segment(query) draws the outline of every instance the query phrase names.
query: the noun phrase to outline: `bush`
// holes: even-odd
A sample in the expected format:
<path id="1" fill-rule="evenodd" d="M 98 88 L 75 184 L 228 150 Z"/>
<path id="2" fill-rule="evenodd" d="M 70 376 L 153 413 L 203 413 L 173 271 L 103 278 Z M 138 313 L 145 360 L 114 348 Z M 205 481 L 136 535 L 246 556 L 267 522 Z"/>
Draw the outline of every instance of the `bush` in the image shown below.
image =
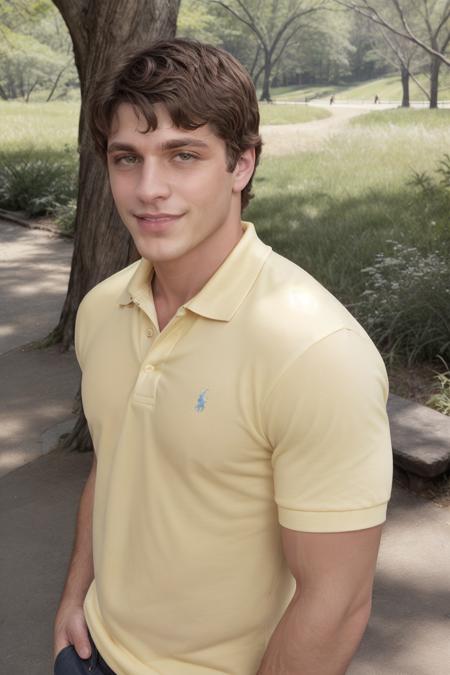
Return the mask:
<path id="1" fill-rule="evenodd" d="M 60 230 L 62 233 L 73 235 L 75 223 L 77 204 L 76 198 L 74 198 L 69 200 L 66 204 L 57 204 L 54 213 L 54 219 Z"/>
<path id="2" fill-rule="evenodd" d="M 58 206 L 66 204 L 76 196 L 77 172 L 76 158 L 72 150 L 65 146 L 63 152 L 51 149 L 8 150 L 0 154 L 0 206 L 6 209 L 24 211 L 28 216 L 33 217 L 41 215 L 53 214 Z"/>
<path id="3" fill-rule="evenodd" d="M 446 362 L 441 358 L 447 370 L 442 373 L 437 373 L 436 378 L 439 385 L 439 392 L 435 394 L 427 401 L 427 405 L 446 415 L 450 415 L 450 371 Z"/>
<path id="4" fill-rule="evenodd" d="M 391 254 L 377 253 L 373 265 L 360 271 L 367 276 L 366 287 L 359 301 L 354 304 L 352 308 L 357 317 L 366 327 L 371 336 L 390 361 L 397 357 L 403 357 L 409 365 L 415 362 L 434 359 L 438 353 L 445 358 L 450 356 L 450 271 L 446 260 L 436 251 L 425 255 L 413 246 L 409 246 L 397 241 L 387 241 L 391 248 Z"/>

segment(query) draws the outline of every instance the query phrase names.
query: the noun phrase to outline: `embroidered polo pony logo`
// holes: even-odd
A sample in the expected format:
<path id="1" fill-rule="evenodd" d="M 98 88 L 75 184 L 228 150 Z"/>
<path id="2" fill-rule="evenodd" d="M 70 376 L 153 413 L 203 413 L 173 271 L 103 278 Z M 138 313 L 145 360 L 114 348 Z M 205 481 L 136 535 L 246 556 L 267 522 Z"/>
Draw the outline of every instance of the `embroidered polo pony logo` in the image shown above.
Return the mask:
<path id="1" fill-rule="evenodd" d="M 198 396 L 197 401 L 195 407 L 195 409 L 198 413 L 203 412 L 206 406 L 207 401 L 206 400 L 206 396 L 208 389 L 204 389 Z"/>

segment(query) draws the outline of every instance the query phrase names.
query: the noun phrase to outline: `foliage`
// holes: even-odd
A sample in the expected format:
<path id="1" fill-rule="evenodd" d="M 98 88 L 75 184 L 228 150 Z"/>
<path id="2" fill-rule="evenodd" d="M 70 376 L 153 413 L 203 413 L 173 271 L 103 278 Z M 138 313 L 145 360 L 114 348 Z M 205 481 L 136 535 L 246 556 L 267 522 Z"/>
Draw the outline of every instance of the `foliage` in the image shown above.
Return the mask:
<path id="1" fill-rule="evenodd" d="M 450 415 L 450 372 L 448 365 L 442 357 L 439 357 L 444 364 L 447 371 L 440 373 L 436 373 L 436 378 L 440 390 L 428 399 L 427 405 L 446 415 Z"/>
<path id="2" fill-rule="evenodd" d="M 73 235 L 74 231 L 77 207 L 77 201 L 75 198 L 71 198 L 65 203 L 60 204 L 54 203 L 53 207 L 54 209 L 53 214 L 55 223 L 63 233 Z"/>
<path id="3" fill-rule="evenodd" d="M 76 175 L 77 169 L 75 159 L 71 150 L 66 147 L 62 152 L 51 149 L 32 149 L 0 152 L 0 206 L 6 209 L 24 211 L 28 216 L 35 216 L 54 213 L 57 208 L 69 202 L 76 194 Z"/>
<path id="4" fill-rule="evenodd" d="M 400 353 L 407 358 L 408 365 L 418 361 L 432 360 L 439 353 L 450 354 L 450 272 L 448 261 L 437 251 L 425 255 L 416 248 L 394 240 L 387 240 L 386 244 L 392 248 L 387 254 L 382 252 L 376 254 L 372 266 L 362 269 L 361 273 L 367 276 L 366 287 L 359 301 L 353 305 L 356 315 L 363 321 L 372 337 L 388 356 L 391 360 Z"/>
<path id="5" fill-rule="evenodd" d="M 20 0 L 3 0 L 0 4 L 0 97 L 6 100 L 21 97 L 28 101 L 31 95 L 43 96 L 47 99 L 65 96 L 69 89 L 78 87 L 78 83 L 74 63 L 69 34 L 64 22 L 52 3 L 48 1 L 26 3 Z"/>

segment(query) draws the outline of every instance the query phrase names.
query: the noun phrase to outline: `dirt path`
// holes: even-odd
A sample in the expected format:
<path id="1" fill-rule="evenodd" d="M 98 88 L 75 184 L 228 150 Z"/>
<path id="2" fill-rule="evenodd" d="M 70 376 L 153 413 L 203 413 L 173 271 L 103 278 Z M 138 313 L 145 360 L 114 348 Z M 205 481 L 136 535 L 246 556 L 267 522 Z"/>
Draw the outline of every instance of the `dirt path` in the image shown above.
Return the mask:
<path id="1" fill-rule="evenodd" d="M 323 143 L 333 135 L 341 131 L 347 124 L 350 119 L 359 115 L 365 114 L 373 110 L 380 110 L 395 107 L 384 105 L 358 105 L 352 106 L 336 104 L 332 106 L 321 104 L 309 104 L 328 109 L 332 113 L 331 117 L 300 124 L 268 125 L 260 127 L 264 143 L 264 156 L 277 156 L 295 153 L 301 151 L 318 151 Z"/>

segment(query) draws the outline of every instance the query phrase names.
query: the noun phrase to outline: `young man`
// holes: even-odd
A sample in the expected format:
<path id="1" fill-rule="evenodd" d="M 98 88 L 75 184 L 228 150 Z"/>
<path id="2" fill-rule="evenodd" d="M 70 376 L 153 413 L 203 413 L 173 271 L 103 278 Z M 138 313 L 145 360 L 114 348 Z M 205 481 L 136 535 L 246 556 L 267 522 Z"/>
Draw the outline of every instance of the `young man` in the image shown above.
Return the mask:
<path id="1" fill-rule="evenodd" d="M 301 268 L 276 254 L 258 238 L 252 224 L 241 220 L 261 148 L 258 107 L 253 84 L 242 66 L 225 51 L 182 39 L 158 43 L 135 55 L 99 85 L 91 107 L 91 128 L 99 151 L 106 158 L 112 192 L 119 213 L 143 258 L 97 285 L 83 300 L 76 317 L 76 352 L 82 371 L 83 404 L 95 448 L 93 467 L 81 499 L 75 547 L 55 625 L 55 673 L 96 672 L 139 675 L 343 675 L 361 639 L 369 617 L 374 570 L 391 484 L 391 449 L 386 407 L 388 384 L 383 361 L 366 332 L 337 300 Z"/>

